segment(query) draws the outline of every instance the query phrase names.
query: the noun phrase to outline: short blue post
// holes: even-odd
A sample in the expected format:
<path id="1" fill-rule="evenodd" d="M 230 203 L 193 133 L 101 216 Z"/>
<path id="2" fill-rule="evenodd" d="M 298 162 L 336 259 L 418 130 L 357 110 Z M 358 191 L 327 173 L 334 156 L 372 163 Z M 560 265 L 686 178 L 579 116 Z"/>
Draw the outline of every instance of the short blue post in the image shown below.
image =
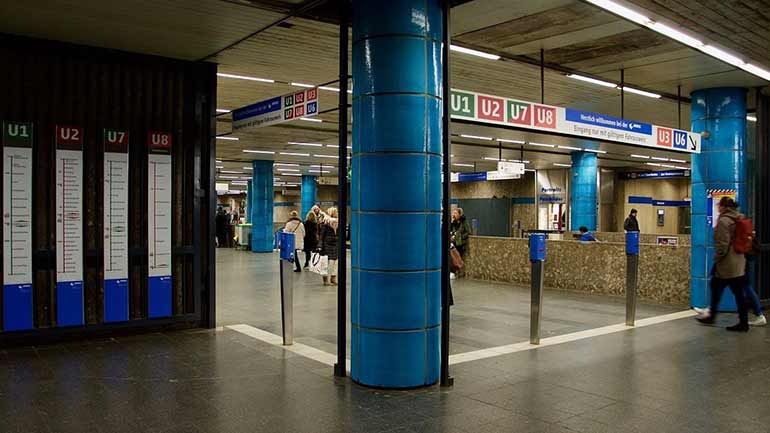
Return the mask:
<path id="1" fill-rule="evenodd" d="M 531 313 L 530 344 L 540 344 L 540 335 L 542 308 L 544 271 L 544 265 L 546 257 L 546 235 L 542 233 L 535 233 L 530 235 L 529 241 L 531 268 Z"/>
<path id="2" fill-rule="evenodd" d="M 281 231 L 278 236 L 279 248 L 279 256 L 281 304 L 282 334 L 284 346 L 293 344 L 293 275 L 292 271 L 294 266 L 295 254 L 295 237 L 294 233 Z"/>
<path id="3" fill-rule="evenodd" d="M 626 326 L 634 326 L 635 322 L 636 301 L 638 282 L 639 254 L 640 250 L 639 243 L 639 232 L 626 232 L 626 254 L 627 258 L 626 279 Z"/>

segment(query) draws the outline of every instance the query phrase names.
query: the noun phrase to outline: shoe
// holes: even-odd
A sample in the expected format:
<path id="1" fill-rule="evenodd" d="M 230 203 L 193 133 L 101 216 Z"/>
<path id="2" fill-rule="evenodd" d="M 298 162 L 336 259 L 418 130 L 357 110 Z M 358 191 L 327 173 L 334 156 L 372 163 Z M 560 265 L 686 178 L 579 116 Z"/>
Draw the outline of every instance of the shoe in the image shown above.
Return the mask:
<path id="1" fill-rule="evenodd" d="M 692 307 L 692 308 L 698 315 L 702 315 L 705 314 L 710 315 L 710 307 L 700 308 L 696 307 Z"/>
<path id="2" fill-rule="evenodd" d="M 749 328 L 750 327 L 746 324 L 735 324 L 737 325 L 730 326 L 726 328 L 727 331 L 736 332 L 748 332 Z"/>
<path id="3" fill-rule="evenodd" d="M 748 324 L 751 326 L 763 326 L 767 325 L 767 321 L 765 316 L 763 315 L 755 316 L 752 314 L 750 320 L 749 318 Z"/>
<path id="4" fill-rule="evenodd" d="M 330 281 L 330 285 L 336 285 L 337 283 L 337 277 L 335 276 L 331 276 Z"/>
<path id="5" fill-rule="evenodd" d="M 450 280 L 452 280 L 456 279 L 456 274 L 454 273 L 450 273 Z"/>
<path id="6" fill-rule="evenodd" d="M 710 315 L 706 317 L 696 317 L 696 320 L 701 323 L 703 324 L 710 325 L 714 324 L 714 320 L 713 316 Z"/>
<path id="7" fill-rule="evenodd" d="M 295 269 L 294 272 L 296 273 L 300 273 L 303 271 L 300 269 Z"/>
<path id="8" fill-rule="evenodd" d="M 323 284 L 324 286 L 328 286 L 329 284 L 329 278 L 327 276 L 323 276 Z"/>

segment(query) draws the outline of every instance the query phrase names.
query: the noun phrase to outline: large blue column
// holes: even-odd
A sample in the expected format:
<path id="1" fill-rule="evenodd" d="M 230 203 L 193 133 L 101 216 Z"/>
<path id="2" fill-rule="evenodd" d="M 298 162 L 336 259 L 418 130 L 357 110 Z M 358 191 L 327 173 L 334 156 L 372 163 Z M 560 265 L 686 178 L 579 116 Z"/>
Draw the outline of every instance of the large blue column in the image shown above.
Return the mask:
<path id="1" fill-rule="evenodd" d="M 709 304 L 710 296 L 709 284 L 711 267 L 713 260 L 713 230 L 707 219 L 708 210 L 707 189 L 735 189 L 737 193 L 737 200 L 743 211 L 750 200 L 746 195 L 746 99 L 747 91 L 743 88 L 713 88 L 691 92 L 692 131 L 700 133 L 708 132 L 708 138 L 702 137 L 701 153 L 692 155 L 691 278 L 691 302 L 693 306 L 704 306 Z M 719 310 L 735 310 L 735 299 L 729 291 L 725 291 Z"/>
<path id="2" fill-rule="evenodd" d="M 571 209 L 570 230 L 575 231 L 584 226 L 593 231 L 597 229 L 597 193 L 598 163 L 597 154 L 590 152 L 579 151 L 571 154 L 572 163 L 570 189 L 570 203 Z"/>
<path id="3" fill-rule="evenodd" d="M 300 218 L 303 219 L 317 201 L 317 176 L 302 175 L 301 194 L 301 203 Z"/>
<path id="4" fill-rule="evenodd" d="M 252 178 L 250 218 L 252 225 L 251 252 L 272 252 L 274 239 L 273 226 L 273 161 L 255 160 L 251 162 L 253 167 Z"/>
<path id="5" fill-rule="evenodd" d="M 353 151 L 351 193 L 352 228 L 351 323 L 351 375 L 353 380 L 365 385 L 390 388 L 403 388 L 429 385 L 438 381 L 440 366 L 440 280 L 441 254 L 440 229 L 441 194 L 442 24 L 440 0 L 402 0 L 387 2 L 361 0 L 353 2 Z"/>

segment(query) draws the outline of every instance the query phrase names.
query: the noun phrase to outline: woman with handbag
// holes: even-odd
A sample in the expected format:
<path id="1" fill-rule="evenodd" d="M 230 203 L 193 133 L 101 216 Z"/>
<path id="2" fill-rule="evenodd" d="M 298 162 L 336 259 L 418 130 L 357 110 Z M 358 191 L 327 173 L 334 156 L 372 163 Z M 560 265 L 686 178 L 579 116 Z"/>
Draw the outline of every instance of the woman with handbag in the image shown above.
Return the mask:
<path id="1" fill-rule="evenodd" d="M 324 286 L 337 284 L 338 238 L 338 211 L 336 207 L 330 207 L 326 213 L 323 222 L 320 227 L 320 255 L 328 257 L 328 275 L 322 277 Z"/>

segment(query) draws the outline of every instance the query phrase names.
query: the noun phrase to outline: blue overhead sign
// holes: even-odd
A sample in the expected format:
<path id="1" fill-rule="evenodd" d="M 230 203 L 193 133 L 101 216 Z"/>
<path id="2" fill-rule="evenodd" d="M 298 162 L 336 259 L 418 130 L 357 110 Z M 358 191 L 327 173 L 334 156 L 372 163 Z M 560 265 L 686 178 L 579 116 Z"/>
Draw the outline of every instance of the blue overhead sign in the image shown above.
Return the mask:
<path id="1" fill-rule="evenodd" d="M 667 178 L 685 178 L 690 177 L 690 170 L 669 170 L 667 171 L 653 171 L 631 172 L 624 172 L 620 173 L 620 178 L 625 180 L 634 179 L 644 179 Z"/>
<path id="2" fill-rule="evenodd" d="M 646 135 L 652 135 L 652 125 L 636 121 L 618 118 L 595 113 L 581 111 L 567 108 L 566 111 L 566 120 L 572 122 L 619 130 Z"/>
<path id="3" fill-rule="evenodd" d="M 316 116 L 319 110 L 318 103 L 318 88 L 314 87 L 275 97 L 233 110 L 232 112 L 233 124 L 232 128 L 234 132 L 246 128 L 257 128 L 285 122 L 300 118 Z"/>

